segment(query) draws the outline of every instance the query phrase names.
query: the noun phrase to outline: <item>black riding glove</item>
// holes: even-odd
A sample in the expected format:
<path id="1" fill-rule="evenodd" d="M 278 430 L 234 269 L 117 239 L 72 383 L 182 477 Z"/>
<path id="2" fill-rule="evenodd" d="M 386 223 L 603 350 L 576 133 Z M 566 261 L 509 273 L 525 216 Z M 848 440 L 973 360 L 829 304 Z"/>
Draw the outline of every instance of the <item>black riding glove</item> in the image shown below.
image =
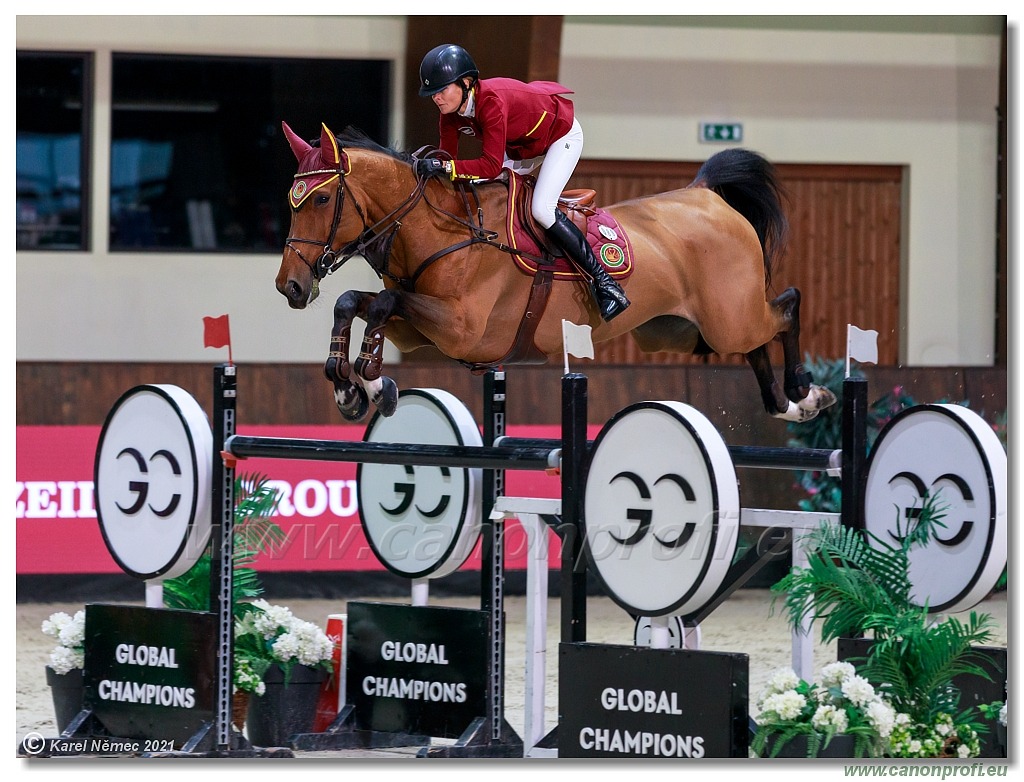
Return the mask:
<path id="1" fill-rule="evenodd" d="M 434 176 L 445 176 L 450 174 L 450 163 L 436 158 L 427 158 L 417 160 L 414 165 L 414 170 L 418 177 L 428 178 Z"/>

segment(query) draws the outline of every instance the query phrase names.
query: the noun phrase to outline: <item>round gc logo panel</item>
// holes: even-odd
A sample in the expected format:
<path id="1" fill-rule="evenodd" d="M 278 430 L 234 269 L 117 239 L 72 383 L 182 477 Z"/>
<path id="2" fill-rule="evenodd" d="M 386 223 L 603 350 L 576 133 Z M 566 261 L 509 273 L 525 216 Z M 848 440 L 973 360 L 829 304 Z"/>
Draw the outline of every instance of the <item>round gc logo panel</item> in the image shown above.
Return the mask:
<path id="1" fill-rule="evenodd" d="M 713 425 L 698 411 L 682 402 L 643 402 L 624 409 L 608 422 L 595 440 L 586 479 L 584 501 L 587 554 L 611 597 L 631 614 L 644 616 L 685 615 L 700 611 L 719 589 L 731 564 L 738 541 L 740 504 L 735 470 L 726 445 Z"/>
<path id="2" fill-rule="evenodd" d="M 191 395 L 175 385 L 146 385 L 136 387 L 123 394 L 109 413 L 100 434 L 94 468 L 97 514 L 103 539 L 119 567 L 138 579 L 173 578 L 189 570 L 206 548 L 211 528 L 212 432 L 206 414 Z"/>
<path id="3" fill-rule="evenodd" d="M 481 523 L 482 469 L 414 465 L 392 465 L 361 463 L 357 469 L 357 490 L 360 519 L 369 544 L 378 558 L 390 571 L 407 578 L 440 578 L 457 570 L 471 554 L 479 536 Z M 410 389 L 400 392 L 397 409 L 390 418 L 375 414 L 368 425 L 364 438 L 366 442 L 378 442 L 465 446 L 482 446 L 480 431 L 466 406 L 450 393 L 437 389 Z"/>
<path id="4" fill-rule="evenodd" d="M 934 538 L 926 545 L 910 549 L 910 576 L 915 604 L 928 607 L 929 611 L 953 613 L 969 609 L 990 593 L 1007 562 L 1007 462 L 1005 452 L 991 427 L 975 412 L 957 405 L 933 404 L 912 407 L 895 416 L 881 432 L 868 459 L 865 495 L 865 522 L 867 531 L 888 546 L 899 546 L 903 535 L 919 514 L 926 494 L 935 497 L 944 514 Z"/>

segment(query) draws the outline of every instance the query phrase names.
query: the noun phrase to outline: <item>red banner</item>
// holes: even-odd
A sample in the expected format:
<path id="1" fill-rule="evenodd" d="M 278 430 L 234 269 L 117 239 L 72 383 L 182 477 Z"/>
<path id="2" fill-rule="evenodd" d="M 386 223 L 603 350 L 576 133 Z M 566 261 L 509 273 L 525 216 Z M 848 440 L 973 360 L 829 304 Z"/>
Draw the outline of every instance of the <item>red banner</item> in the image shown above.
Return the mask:
<path id="1" fill-rule="evenodd" d="M 71 574 L 120 572 L 106 547 L 97 520 L 93 490 L 93 472 L 100 427 L 55 427 L 19 426 L 16 433 L 16 566 L 18 574 Z M 276 521 L 288 536 L 282 548 L 272 556 L 262 555 L 255 567 L 262 571 L 348 571 L 383 570 L 363 535 L 358 513 L 355 464 L 275 459 L 247 459 L 238 461 L 236 475 L 260 475 L 272 480 L 282 496 Z M 239 427 L 239 434 L 338 440 L 361 440 L 365 430 L 360 426 L 265 426 L 257 428 Z M 535 471 L 507 471 L 504 492 L 510 496 L 554 498 L 561 496 L 558 477 Z M 528 539 L 517 521 L 508 522 L 505 540 L 507 568 L 525 569 Z M 509 427 L 511 436 L 556 438 L 561 435 L 558 426 Z M 558 539 L 551 534 L 550 562 L 557 567 Z M 479 547 L 464 567 L 479 569 Z"/>

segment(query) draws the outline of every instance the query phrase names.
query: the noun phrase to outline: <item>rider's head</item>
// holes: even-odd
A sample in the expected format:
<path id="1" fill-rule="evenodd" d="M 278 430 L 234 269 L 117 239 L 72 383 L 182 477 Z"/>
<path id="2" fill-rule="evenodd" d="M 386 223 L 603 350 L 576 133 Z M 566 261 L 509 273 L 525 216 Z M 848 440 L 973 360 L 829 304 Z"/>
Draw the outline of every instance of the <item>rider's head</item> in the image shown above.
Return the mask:
<path id="1" fill-rule="evenodd" d="M 424 56 L 419 69 L 419 78 L 420 82 L 419 95 L 423 97 L 432 97 L 439 94 L 451 85 L 457 85 L 461 98 L 455 108 L 461 107 L 469 91 L 479 76 L 479 70 L 469 53 L 461 46 L 450 44 L 443 44 L 432 49 Z M 440 103 L 440 98 L 434 99 L 444 113 L 445 109 Z"/>

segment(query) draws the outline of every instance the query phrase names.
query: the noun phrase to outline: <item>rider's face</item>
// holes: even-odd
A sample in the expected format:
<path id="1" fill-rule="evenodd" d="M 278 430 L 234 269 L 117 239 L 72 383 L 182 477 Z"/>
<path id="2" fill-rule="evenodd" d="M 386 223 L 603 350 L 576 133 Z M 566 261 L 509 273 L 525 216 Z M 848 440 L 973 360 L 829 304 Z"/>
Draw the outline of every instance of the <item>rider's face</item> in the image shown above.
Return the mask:
<path id="1" fill-rule="evenodd" d="M 461 106 L 463 99 L 463 91 L 460 83 L 452 83 L 439 92 L 434 94 L 432 98 L 435 104 L 438 108 L 441 114 L 450 114 L 456 112 Z"/>

